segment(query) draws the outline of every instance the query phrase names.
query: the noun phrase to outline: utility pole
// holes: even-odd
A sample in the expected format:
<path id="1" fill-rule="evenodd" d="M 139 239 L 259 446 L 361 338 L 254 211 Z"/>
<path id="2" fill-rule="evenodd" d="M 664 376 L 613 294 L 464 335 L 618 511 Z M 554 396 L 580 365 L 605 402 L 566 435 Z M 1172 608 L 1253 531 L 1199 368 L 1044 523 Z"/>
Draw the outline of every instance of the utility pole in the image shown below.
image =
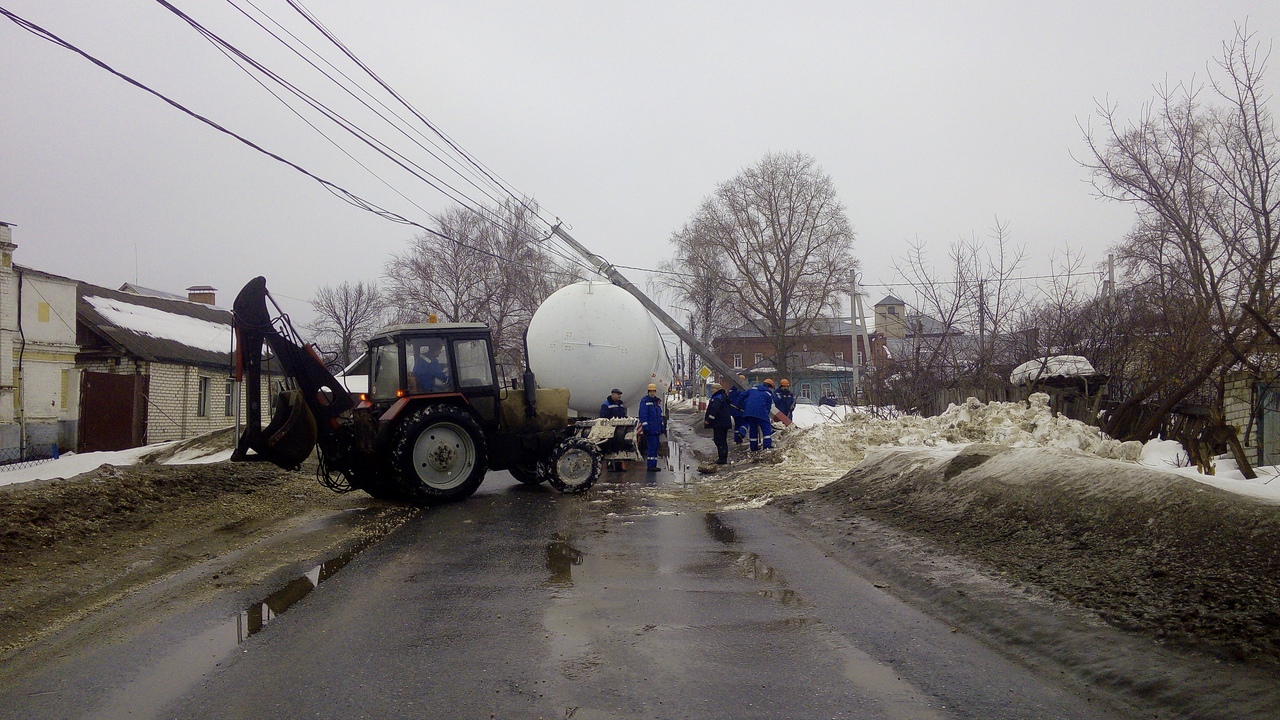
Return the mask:
<path id="1" fill-rule="evenodd" d="M 1104 293 L 1108 310 L 1114 309 L 1115 283 L 1115 275 L 1114 254 L 1108 254 L 1108 278 L 1106 282 L 1106 292 Z"/>
<path id="2" fill-rule="evenodd" d="M 628 280 L 612 265 L 599 256 L 589 251 L 558 224 L 552 227 L 552 233 L 563 240 L 595 267 L 596 271 L 615 285 L 623 289 L 635 297 L 652 314 L 682 340 L 693 348 L 706 359 L 707 363 L 727 381 L 742 389 L 747 389 L 735 372 L 706 346 Z"/>
<path id="3" fill-rule="evenodd" d="M 853 404 L 858 404 L 859 389 L 861 385 L 863 361 L 859 349 L 860 346 L 867 354 L 868 360 L 870 360 L 870 351 L 869 340 L 866 333 L 860 289 L 858 284 L 857 271 L 852 271 L 851 276 L 852 289 L 851 296 L 851 325 L 853 345 L 854 382 L 853 387 Z"/>

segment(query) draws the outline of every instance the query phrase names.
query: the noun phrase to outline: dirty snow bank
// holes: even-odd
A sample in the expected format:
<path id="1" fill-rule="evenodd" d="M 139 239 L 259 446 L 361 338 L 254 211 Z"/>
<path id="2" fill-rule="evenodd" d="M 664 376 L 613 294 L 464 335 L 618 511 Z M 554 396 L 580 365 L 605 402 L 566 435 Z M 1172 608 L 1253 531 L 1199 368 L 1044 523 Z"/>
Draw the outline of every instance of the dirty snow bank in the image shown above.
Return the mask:
<path id="1" fill-rule="evenodd" d="M 126 466 L 137 464 L 203 464 L 229 460 L 233 449 L 224 442 L 210 441 L 227 433 L 227 429 L 183 441 L 172 441 L 119 451 L 107 451 L 83 453 L 67 453 L 54 460 L 43 461 L 30 465 L 19 465 L 0 467 L 0 486 L 46 479 L 71 478 L 105 465 Z"/>
<path id="2" fill-rule="evenodd" d="M 1047 394 L 1037 393 L 1031 396 L 1028 403 L 983 403 L 972 397 L 961 405 L 952 405 L 942 414 L 930 418 L 908 415 L 884 419 L 861 413 L 847 413 L 842 421 L 816 425 L 785 434 L 780 440 L 782 461 L 778 465 L 752 468 L 746 473 L 754 478 L 767 474 L 776 474 L 801 485 L 798 489 L 809 489 L 837 479 L 864 459 L 869 448 L 881 446 L 937 448 L 944 454 L 956 454 L 967 444 L 982 443 L 1019 448 L 1050 447 L 1108 459 L 1137 462 L 1143 446 L 1136 442 L 1122 443 L 1108 437 L 1094 426 L 1052 414 Z"/>
<path id="3" fill-rule="evenodd" d="M 717 478 L 714 487 L 699 488 L 715 500 L 736 507 L 757 507 L 776 497 L 816 488 L 838 479 L 862 461 L 871 447 L 933 448 L 940 457 L 953 456 L 972 442 L 1018 448 L 1054 448 L 1078 455 L 1136 463 L 1141 455 L 1143 444 L 1135 442 L 1122 443 L 1106 436 L 1096 427 L 1051 413 L 1048 395 L 1035 392 L 1026 403 L 982 403 L 973 397 L 933 418 L 906 415 L 884 418 L 843 408 L 840 414 L 828 413 L 829 422 L 820 422 L 804 427 L 802 422 L 776 435 L 778 449 L 764 461 L 746 467 L 729 478 Z"/>

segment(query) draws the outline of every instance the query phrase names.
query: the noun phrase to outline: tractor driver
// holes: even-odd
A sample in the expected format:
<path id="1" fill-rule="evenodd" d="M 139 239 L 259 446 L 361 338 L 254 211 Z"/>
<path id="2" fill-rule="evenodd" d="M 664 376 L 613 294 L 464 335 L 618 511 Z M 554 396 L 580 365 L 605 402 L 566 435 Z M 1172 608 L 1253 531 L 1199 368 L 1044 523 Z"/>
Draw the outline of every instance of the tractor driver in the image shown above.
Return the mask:
<path id="1" fill-rule="evenodd" d="M 414 364 L 411 370 L 411 378 L 416 392 L 433 392 L 449 388 L 450 383 L 449 370 L 444 360 L 444 341 L 441 337 L 417 340 L 417 347 L 414 356 Z"/>

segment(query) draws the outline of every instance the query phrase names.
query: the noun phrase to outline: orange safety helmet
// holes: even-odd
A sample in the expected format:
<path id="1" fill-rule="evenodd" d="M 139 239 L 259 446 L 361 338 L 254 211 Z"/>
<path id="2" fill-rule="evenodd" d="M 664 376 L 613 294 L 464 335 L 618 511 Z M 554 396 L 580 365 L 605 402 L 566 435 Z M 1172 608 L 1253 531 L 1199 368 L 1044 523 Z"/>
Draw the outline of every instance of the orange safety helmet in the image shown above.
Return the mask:
<path id="1" fill-rule="evenodd" d="M 763 384 L 770 386 L 768 387 L 773 387 L 774 385 L 774 381 L 770 378 L 766 378 L 763 382 Z"/>
<path id="2" fill-rule="evenodd" d="M 785 378 L 783 378 L 780 382 L 780 386 L 785 388 L 790 386 L 789 385 L 789 380 Z"/>
<path id="3" fill-rule="evenodd" d="M 658 389 L 656 384 L 652 383 L 651 383 L 647 385 L 647 390 L 651 391 L 655 391 Z"/>

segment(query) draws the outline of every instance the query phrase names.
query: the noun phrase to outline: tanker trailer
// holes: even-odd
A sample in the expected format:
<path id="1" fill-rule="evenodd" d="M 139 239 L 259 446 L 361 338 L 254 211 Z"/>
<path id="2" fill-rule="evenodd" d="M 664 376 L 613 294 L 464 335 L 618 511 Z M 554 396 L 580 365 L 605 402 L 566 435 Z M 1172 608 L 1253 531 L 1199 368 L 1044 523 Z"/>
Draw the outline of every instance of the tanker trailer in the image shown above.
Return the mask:
<path id="1" fill-rule="evenodd" d="M 621 389 L 633 416 L 636 404 L 650 383 L 658 385 L 660 394 L 664 394 L 672 381 L 672 373 L 663 342 L 650 314 L 640 302 L 626 291 L 610 283 L 583 281 L 561 288 L 542 303 L 531 319 L 527 334 L 529 363 L 542 385 L 570 389 L 569 408 L 586 417 L 594 417 L 612 388 Z"/>
<path id="2" fill-rule="evenodd" d="M 637 440 L 639 425 L 635 407 L 651 383 L 664 395 L 671 383 L 672 374 L 665 347 L 648 310 L 626 290 L 610 283 L 585 281 L 566 286 L 546 298 L 531 319 L 526 337 L 529 363 L 541 382 L 569 389 L 569 408 L 585 418 L 576 423 L 577 435 L 597 446 L 608 464 L 643 460 Z M 630 406 L 628 418 L 596 418 L 599 407 L 613 388 L 619 389 Z"/>

